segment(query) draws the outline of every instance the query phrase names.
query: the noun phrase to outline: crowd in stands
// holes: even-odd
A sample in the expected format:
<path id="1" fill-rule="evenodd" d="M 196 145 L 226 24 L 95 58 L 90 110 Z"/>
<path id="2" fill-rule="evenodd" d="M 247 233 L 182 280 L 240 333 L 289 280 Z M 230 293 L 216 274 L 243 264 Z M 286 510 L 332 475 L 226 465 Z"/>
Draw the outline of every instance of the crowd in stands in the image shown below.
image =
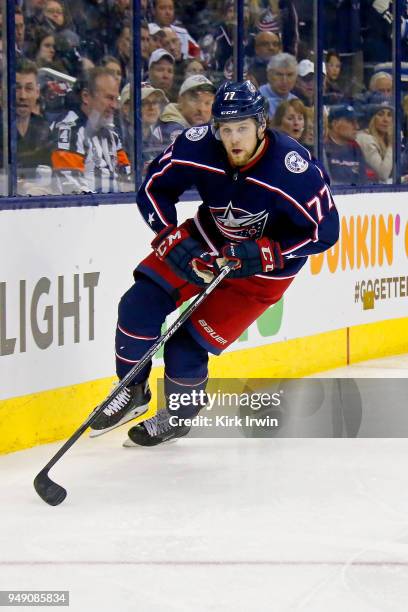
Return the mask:
<path id="1" fill-rule="evenodd" d="M 135 189 L 130 160 L 134 139 L 133 115 L 142 121 L 143 168 L 185 129 L 209 122 L 215 91 L 219 84 L 233 76 L 236 23 L 234 0 L 141 0 L 140 46 L 142 75 L 141 109 L 134 109 L 131 93 L 132 65 L 131 0 L 17 0 L 15 13 L 17 150 L 18 156 L 18 192 L 24 194 L 108 192 Z M 391 182 L 393 170 L 392 142 L 394 109 L 392 103 L 392 0 L 327 0 L 324 4 L 324 63 L 321 68 L 323 83 L 324 160 L 334 184 L 360 185 Z M 312 0 L 244 0 L 244 76 L 258 86 L 264 97 L 270 126 L 287 133 L 313 154 L 316 150 L 314 135 L 314 100 L 316 69 L 313 47 L 315 29 Z M 407 60 L 406 25 L 408 1 L 404 1 L 401 29 L 403 61 Z M 403 124 L 402 147 L 408 138 L 407 102 L 403 84 Z M 403 174 L 408 176 L 408 155 L 402 150 Z"/>

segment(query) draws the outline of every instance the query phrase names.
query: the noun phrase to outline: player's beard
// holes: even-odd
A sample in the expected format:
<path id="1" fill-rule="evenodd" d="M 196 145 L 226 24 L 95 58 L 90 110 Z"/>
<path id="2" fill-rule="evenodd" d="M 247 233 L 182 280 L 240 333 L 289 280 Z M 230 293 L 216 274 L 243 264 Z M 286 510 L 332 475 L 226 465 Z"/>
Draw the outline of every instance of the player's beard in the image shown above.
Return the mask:
<path id="1" fill-rule="evenodd" d="M 237 156 L 233 156 L 232 151 L 227 153 L 228 158 L 229 162 L 232 166 L 241 167 L 247 165 L 253 157 L 255 157 L 260 150 L 264 143 L 264 139 L 260 140 L 257 137 L 257 141 L 252 151 L 249 152 L 244 150 Z"/>

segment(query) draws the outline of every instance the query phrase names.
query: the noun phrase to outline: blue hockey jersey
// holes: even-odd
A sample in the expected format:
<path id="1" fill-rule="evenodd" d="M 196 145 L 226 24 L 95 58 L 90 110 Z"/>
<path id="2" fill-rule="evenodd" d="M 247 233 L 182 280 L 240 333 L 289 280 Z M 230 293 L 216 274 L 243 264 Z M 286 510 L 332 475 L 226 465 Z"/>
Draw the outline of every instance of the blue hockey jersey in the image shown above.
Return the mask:
<path id="1" fill-rule="evenodd" d="M 257 157 L 244 167 L 237 168 L 230 165 L 223 145 L 214 135 L 210 125 L 189 128 L 177 138 L 174 143 L 151 163 L 146 177 L 137 195 L 137 202 L 142 215 L 153 231 L 157 233 L 169 224 L 177 225 L 176 205 L 182 193 L 191 188 L 196 188 L 202 201 L 194 219 L 198 232 L 213 254 L 218 254 L 223 245 L 229 242 L 238 243 L 245 240 L 254 240 L 264 236 L 280 243 L 285 262 L 284 269 L 271 272 L 266 275 L 273 278 L 294 276 L 306 262 L 307 256 L 324 251 L 337 242 L 339 231 L 339 219 L 329 186 L 329 179 L 324 169 L 303 146 L 290 137 L 275 130 L 266 130 L 266 145 Z"/>

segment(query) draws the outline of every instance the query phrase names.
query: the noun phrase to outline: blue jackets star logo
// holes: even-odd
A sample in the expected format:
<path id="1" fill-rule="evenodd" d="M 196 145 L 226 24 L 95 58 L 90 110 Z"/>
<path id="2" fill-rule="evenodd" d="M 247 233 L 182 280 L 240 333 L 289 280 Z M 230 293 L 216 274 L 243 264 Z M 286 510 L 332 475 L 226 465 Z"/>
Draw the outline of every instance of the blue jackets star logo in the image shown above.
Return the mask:
<path id="1" fill-rule="evenodd" d="M 210 207 L 210 210 L 219 231 L 229 240 L 238 241 L 251 240 L 255 240 L 262 237 L 266 222 L 269 214 L 264 210 L 258 213 L 253 214 L 241 208 L 234 208 L 231 201 L 227 207 L 217 208 L 219 207 Z"/>

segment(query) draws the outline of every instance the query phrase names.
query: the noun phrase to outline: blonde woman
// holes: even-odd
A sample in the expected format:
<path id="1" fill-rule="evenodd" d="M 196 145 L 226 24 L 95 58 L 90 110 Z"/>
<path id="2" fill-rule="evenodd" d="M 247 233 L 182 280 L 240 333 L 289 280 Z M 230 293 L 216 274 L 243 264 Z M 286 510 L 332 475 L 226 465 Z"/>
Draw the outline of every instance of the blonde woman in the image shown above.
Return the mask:
<path id="1" fill-rule="evenodd" d="M 295 98 L 280 103 L 276 110 L 273 121 L 273 127 L 287 134 L 296 140 L 300 141 L 304 132 L 307 115 L 305 106 L 299 99 Z"/>
<path id="2" fill-rule="evenodd" d="M 391 176 L 393 167 L 392 144 L 393 109 L 388 98 L 381 96 L 377 96 L 374 103 L 369 105 L 369 111 L 370 117 L 368 128 L 358 133 L 356 139 L 362 150 L 365 159 L 367 163 L 377 175 L 379 182 L 387 183 Z"/>

